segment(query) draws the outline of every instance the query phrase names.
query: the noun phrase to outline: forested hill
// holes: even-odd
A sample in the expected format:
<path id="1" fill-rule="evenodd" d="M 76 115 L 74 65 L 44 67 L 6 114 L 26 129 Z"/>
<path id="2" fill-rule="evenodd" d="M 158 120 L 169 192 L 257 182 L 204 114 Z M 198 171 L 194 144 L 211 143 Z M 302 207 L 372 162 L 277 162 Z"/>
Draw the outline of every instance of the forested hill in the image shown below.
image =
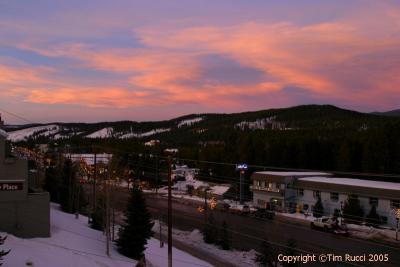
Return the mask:
<path id="1" fill-rule="evenodd" d="M 58 123 L 24 126 L 19 130 L 8 128 L 10 141 L 25 142 L 31 146 L 38 143 L 48 143 L 55 140 L 59 143 L 67 143 L 76 146 L 87 146 L 93 144 L 105 144 L 123 150 L 153 150 L 161 151 L 166 148 L 179 148 L 179 156 L 213 161 L 236 162 L 245 162 L 264 165 L 294 168 L 391 173 L 400 173 L 400 117 L 385 116 L 345 110 L 329 105 L 307 105 L 288 108 L 229 114 L 193 114 L 166 121 L 150 122 L 134 122 L 130 121 L 91 123 Z M 155 147 L 145 147 L 144 143 L 153 139 L 159 140 L 160 144 Z"/>

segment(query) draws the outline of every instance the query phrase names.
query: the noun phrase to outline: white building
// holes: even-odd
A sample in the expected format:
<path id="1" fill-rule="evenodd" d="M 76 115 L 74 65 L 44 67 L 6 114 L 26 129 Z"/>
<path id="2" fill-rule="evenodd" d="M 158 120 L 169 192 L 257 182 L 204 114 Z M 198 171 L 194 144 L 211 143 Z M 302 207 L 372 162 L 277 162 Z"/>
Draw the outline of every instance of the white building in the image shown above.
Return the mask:
<path id="1" fill-rule="evenodd" d="M 257 172 L 252 175 L 253 186 L 251 188 L 253 192 L 253 201 L 256 206 L 263 207 L 269 204 L 273 207 L 279 210 L 291 211 L 300 210 L 304 212 L 311 212 L 320 195 L 324 210 L 325 215 L 332 215 L 336 210 L 340 211 L 349 196 L 358 198 L 366 216 L 370 212 L 372 205 L 376 206 L 377 212 L 380 216 L 382 221 L 389 226 L 396 226 L 395 210 L 400 209 L 400 183 L 365 180 L 349 178 L 335 178 L 328 175 L 318 175 L 318 173 Z"/>

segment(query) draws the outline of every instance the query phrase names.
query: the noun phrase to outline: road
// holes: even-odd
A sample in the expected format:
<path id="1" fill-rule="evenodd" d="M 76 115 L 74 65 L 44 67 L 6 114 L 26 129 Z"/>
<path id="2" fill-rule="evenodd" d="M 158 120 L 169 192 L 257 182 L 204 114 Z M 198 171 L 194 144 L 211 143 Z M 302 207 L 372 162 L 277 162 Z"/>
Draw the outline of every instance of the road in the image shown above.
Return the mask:
<path id="1" fill-rule="evenodd" d="M 385 266 L 396 267 L 400 266 L 400 247 L 377 243 L 371 241 L 339 236 L 329 233 L 310 229 L 310 227 L 305 225 L 293 223 L 289 221 L 278 218 L 274 220 L 260 220 L 250 217 L 238 215 L 220 211 L 211 211 L 219 226 L 224 219 L 228 224 L 232 234 L 233 244 L 234 248 L 247 250 L 252 249 L 258 249 L 263 239 L 266 238 L 271 242 L 275 244 L 278 250 L 284 251 L 289 238 L 295 239 L 297 243 L 297 248 L 303 250 L 303 254 L 307 253 L 313 253 L 318 255 L 322 253 L 329 254 L 327 253 L 343 256 L 346 254 L 355 255 L 362 255 L 366 254 L 368 260 L 368 254 L 388 254 L 389 262 L 377 262 L 373 263 L 369 262 L 354 263 L 354 265 L 333 264 L 323 264 L 323 266 Z M 173 204 L 173 227 L 178 229 L 185 230 L 202 229 L 204 222 L 204 214 L 199 213 L 193 205 L 184 204 L 174 201 Z M 161 218 L 164 222 L 167 217 L 167 199 L 153 195 L 146 195 L 147 205 L 155 218 Z M 301 266 L 321 266 L 321 262 L 317 264 L 304 264 Z"/>

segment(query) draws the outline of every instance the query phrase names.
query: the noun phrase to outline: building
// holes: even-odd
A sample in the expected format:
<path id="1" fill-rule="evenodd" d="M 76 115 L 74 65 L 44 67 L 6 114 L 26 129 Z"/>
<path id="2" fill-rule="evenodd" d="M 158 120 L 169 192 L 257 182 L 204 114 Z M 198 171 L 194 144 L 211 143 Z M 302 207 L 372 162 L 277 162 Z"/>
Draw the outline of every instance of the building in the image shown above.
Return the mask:
<path id="1" fill-rule="evenodd" d="M 350 178 L 340 178 L 332 177 L 328 174 L 310 172 L 257 172 L 252 175 L 252 188 L 254 205 L 260 207 L 270 206 L 277 210 L 291 212 L 295 212 L 312 213 L 313 207 L 320 196 L 324 209 L 325 215 L 331 215 L 342 210 L 345 203 L 349 197 L 353 197 L 358 198 L 365 215 L 369 213 L 373 205 L 375 205 L 377 212 L 380 216 L 383 223 L 388 225 L 394 227 L 396 223 L 396 210 L 400 208 L 400 183 L 365 180 Z"/>
<path id="2" fill-rule="evenodd" d="M 328 215 L 334 214 L 335 210 L 341 211 L 345 202 L 349 197 L 358 198 L 365 215 L 369 213 L 374 204 L 383 224 L 395 227 L 396 223 L 396 210 L 400 208 L 400 183 L 357 179 L 349 178 L 317 177 L 306 177 L 298 179 L 296 184 L 297 196 L 297 201 L 299 208 L 305 212 L 312 212 L 312 208 L 320 196 L 324 208 L 324 212 Z"/>
<path id="3" fill-rule="evenodd" d="M 48 193 L 38 188 L 35 183 L 30 181 L 36 175 L 29 175 L 28 166 L 28 160 L 15 157 L 6 157 L 6 140 L 7 136 L 6 132 L 0 129 L 0 220 L 0 231 L 7 232 L 15 235 L 21 237 L 29 238 L 34 237 L 46 237 L 50 236 L 50 198 Z"/>
<path id="4" fill-rule="evenodd" d="M 329 176 L 332 174 L 317 172 L 282 172 L 265 171 L 261 172 L 254 172 L 251 177 L 252 184 L 249 189 L 253 192 L 253 201 L 255 206 L 260 207 L 271 207 L 279 211 L 292 211 L 296 209 L 297 202 L 296 195 L 296 191 L 293 187 L 298 178 L 304 177 L 321 176 Z"/>

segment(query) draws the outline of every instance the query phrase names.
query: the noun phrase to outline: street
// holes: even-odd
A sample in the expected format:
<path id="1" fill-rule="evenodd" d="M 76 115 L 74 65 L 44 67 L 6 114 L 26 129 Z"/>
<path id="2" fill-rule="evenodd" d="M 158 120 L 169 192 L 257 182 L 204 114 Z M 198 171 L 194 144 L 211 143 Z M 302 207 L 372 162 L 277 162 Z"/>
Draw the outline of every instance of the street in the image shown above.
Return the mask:
<path id="1" fill-rule="evenodd" d="M 214 210 L 213 215 L 216 220 L 218 225 L 221 225 L 223 220 L 227 222 L 232 235 L 233 246 L 238 249 L 246 250 L 253 249 L 258 249 L 263 239 L 266 239 L 274 245 L 281 251 L 285 251 L 285 246 L 289 238 L 295 239 L 297 243 L 297 247 L 302 253 L 327 254 L 343 255 L 348 254 L 355 256 L 366 254 L 368 260 L 368 254 L 388 254 L 389 262 L 364 262 L 356 263 L 347 266 L 400 266 L 400 248 L 365 240 L 339 236 L 329 233 L 310 229 L 308 226 L 294 223 L 278 218 L 272 221 L 266 220 L 261 220 L 250 217 Z M 202 229 L 204 222 L 204 214 L 198 212 L 194 206 L 173 201 L 173 227 L 178 229 L 190 231 L 194 229 Z M 167 217 L 167 199 L 153 195 L 147 194 L 146 197 L 148 206 L 155 219 L 161 218 L 164 222 Z M 344 266 L 336 263 L 331 265 L 327 263 L 323 266 Z M 320 266 L 321 264 L 306 264 L 310 266 Z"/>

